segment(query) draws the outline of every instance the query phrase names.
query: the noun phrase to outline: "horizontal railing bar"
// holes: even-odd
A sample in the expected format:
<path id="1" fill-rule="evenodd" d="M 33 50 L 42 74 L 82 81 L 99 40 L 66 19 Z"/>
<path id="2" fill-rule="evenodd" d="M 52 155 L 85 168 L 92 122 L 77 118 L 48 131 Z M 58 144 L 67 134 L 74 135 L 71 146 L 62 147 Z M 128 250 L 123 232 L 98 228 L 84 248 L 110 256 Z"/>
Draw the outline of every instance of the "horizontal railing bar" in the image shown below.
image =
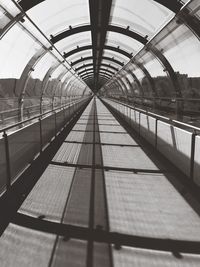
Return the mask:
<path id="1" fill-rule="evenodd" d="M 192 130 L 200 131 L 200 128 L 196 126 L 195 126 L 185 123 L 175 120 L 159 115 L 152 112 L 146 111 L 139 108 L 134 107 L 125 103 L 112 99 L 108 99 L 110 100 L 117 103 L 118 104 L 120 104 L 132 109 L 133 110 L 135 110 L 142 113 L 146 115 L 150 115 L 155 118 L 167 123 L 172 124 L 176 126 L 176 125 L 180 125 L 191 129 Z"/>
<path id="2" fill-rule="evenodd" d="M 58 110 L 64 109 L 69 106 L 73 104 L 78 103 L 83 100 L 80 100 L 80 101 L 68 103 L 60 107 L 58 107 L 54 109 L 41 114 L 30 118 L 26 120 L 24 120 L 20 122 L 13 124 L 4 128 L 0 129 L 0 133 L 4 132 L 11 129 L 19 126 L 30 121 L 41 118 L 48 114 L 50 114 Z"/>

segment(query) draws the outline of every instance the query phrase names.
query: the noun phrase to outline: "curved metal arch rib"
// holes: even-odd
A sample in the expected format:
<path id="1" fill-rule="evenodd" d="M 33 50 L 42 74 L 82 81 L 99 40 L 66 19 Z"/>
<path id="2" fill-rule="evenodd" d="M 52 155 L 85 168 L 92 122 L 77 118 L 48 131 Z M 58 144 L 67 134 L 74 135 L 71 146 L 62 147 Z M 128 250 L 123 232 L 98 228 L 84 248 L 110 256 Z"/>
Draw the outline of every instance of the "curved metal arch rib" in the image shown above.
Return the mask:
<path id="1" fill-rule="evenodd" d="M 102 74 L 99 75 L 100 79 L 101 79 L 105 81 L 108 81 L 110 78 Z M 85 82 L 89 81 L 87 82 L 92 81 L 93 81 L 93 76 L 88 76 L 83 79 Z"/>
<path id="2" fill-rule="evenodd" d="M 93 68 L 88 68 L 90 69 L 85 69 L 78 73 L 78 75 L 80 75 L 91 70 L 93 70 Z M 109 70 L 104 68 L 100 68 L 100 70 L 107 72 L 113 75 L 115 74 L 115 73 Z"/>
<path id="3" fill-rule="evenodd" d="M 93 71 L 89 71 L 91 72 L 88 72 L 82 75 L 81 78 L 82 79 L 88 76 L 93 76 L 94 79 L 94 76 Z M 100 74 L 102 74 L 106 76 L 110 79 L 114 76 L 110 74 L 100 70 Z"/>
<path id="4" fill-rule="evenodd" d="M 172 11 L 176 13 L 180 12 L 179 11 L 183 5 L 180 1 L 176 0 L 177 1 L 161 0 L 152 0 L 166 7 Z M 22 10 L 26 11 L 39 4 L 42 2 L 46 1 L 44 0 L 28 0 L 30 1 L 25 0 L 21 0 L 19 4 L 20 4 L 20 6 L 24 9 Z"/>
<path id="5" fill-rule="evenodd" d="M 115 71 L 118 71 L 119 69 L 109 64 L 103 63 L 101 63 L 101 66 L 104 66 L 111 69 Z M 78 71 L 84 68 L 86 68 L 90 66 L 93 66 L 93 63 L 89 63 L 87 64 L 81 65 L 81 66 L 75 69 L 75 71 Z"/>
<path id="6" fill-rule="evenodd" d="M 83 79 L 90 76 L 90 77 L 94 77 L 94 75 L 92 71 L 91 71 L 87 73 L 86 73 L 80 77 Z M 108 77 L 109 79 L 112 78 L 112 75 L 108 73 L 102 72 L 100 70 L 100 74 Z"/>
<path id="7" fill-rule="evenodd" d="M 80 52 L 87 50 L 91 50 L 92 49 L 92 45 L 88 45 L 81 47 L 77 47 L 77 48 L 70 51 L 66 53 L 64 51 L 64 55 L 62 55 L 66 58 L 70 56 L 79 52 Z M 125 56 L 130 59 L 132 58 L 132 53 L 129 53 L 125 51 L 118 47 L 111 46 L 105 45 L 104 48 L 106 50 L 111 50 L 119 53 Z"/>
<path id="8" fill-rule="evenodd" d="M 109 81 L 110 78 L 103 76 L 100 75 L 99 78 L 100 83 L 104 84 Z M 88 79 L 84 79 L 84 81 L 89 87 L 91 83 L 92 86 L 93 84 L 93 80 L 95 80 L 91 77 L 86 78 Z"/>
<path id="9" fill-rule="evenodd" d="M 117 64 L 122 67 L 124 66 L 124 62 L 122 62 L 118 60 L 113 57 L 104 56 L 103 55 L 102 60 L 110 61 Z M 92 60 L 94 58 L 91 56 L 87 56 L 89 57 L 82 57 L 79 59 L 73 62 L 71 62 L 71 66 L 74 67 L 75 65 L 88 60 Z"/>
<path id="10" fill-rule="evenodd" d="M 75 34 L 87 31 L 91 31 L 92 28 L 91 25 L 84 25 L 82 26 L 71 28 L 60 33 L 54 36 L 49 40 L 54 44 L 65 38 L 66 38 L 74 34 Z M 143 44 L 145 44 L 147 43 L 147 39 L 138 33 L 128 30 L 128 29 L 113 25 L 108 25 L 107 30 L 108 31 L 119 33 L 126 35 L 134 39 Z"/>

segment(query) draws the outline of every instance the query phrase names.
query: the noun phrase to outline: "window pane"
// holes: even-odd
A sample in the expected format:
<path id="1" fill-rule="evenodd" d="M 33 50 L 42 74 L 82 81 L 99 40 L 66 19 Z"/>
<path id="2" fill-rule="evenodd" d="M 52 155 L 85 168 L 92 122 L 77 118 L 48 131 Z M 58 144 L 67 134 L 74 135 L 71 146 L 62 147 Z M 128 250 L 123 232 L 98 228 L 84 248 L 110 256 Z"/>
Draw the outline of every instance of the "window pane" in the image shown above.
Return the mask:
<path id="1" fill-rule="evenodd" d="M 167 76 L 167 72 L 163 70 L 165 69 L 164 68 L 155 56 L 149 52 L 145 51 L 142 52 L 144 53 L 139 53 L 136 57 L 140 63 L 144 64 L 143 65 L 149 73 L 154 81 L 155 85 L 155 88 L 158 96 L 164 97 L 175 96 L 176 94 L 171 80 L 170 77 Z"/>
<path id="2" fill-rule="evenodd" d="M 57 1 L 53 0 L 46 0 L 28 11 L 27 13 L 31 18 L 41 29 L 44 33 L 48 35 L 57 33 L 66 29 L 70 25 L 74 26 L 75 25 L 79 25 L 84 23 L 89 25 L 90 21 L 88 0 L 61 0 Z"/>
<path id="3" fill-rule="evenodd" d="M 55 46 L 61 51 L 65 51 L 72 50 L 72 49 L 77 47 L 78 46 L 82 47 L 80 46 L 90 45 L 91 43 L 91 33 L 89 30 L 88 32 L 84 32 L 77 34 L 75 34 L 64 39 L 56 43 Z"/>
<path id="4" fill-rule="evenodd" d="M 137 41 L 132 38 L 129 37 L 122 34 L 117 33 L 113 32 L 109 32 L 107 33 L 106 44 L 108 45 L 115 46 L 115 47 L 119 46 L 122 49 L 129 52 L 129 53 L 133 53 L 133 55 L 140 50 L 143 46 L 144 45 Z"/>
<path id="5" fill-rule="evenodd" d="M 193 33 L 184 25 L 176 25 L 176 21 L 172 21 L 163 31 L 163 32 L 154 39 L 152 43 L 160 50 L 161 50 L 172 66 L 177 73 L 182 92 L 183 95 L 187 95 L 188 91 L 193 92 L 191 91 L 200 92 L 200 86 L 197 80 L 200 79 L 200 45 L 199 41 Z"/>
<path id="6" fill-rule="evenodd" d="M 147 0 L 139 0 L 141 1 L 135 0 L 114 0 L 112 7 L 112 16 L 110 22 L 111 24 L 115 24 L 120 25 L 123 27 L 131 26 L 129 28 L 143 35 L 148 35 L 150 38 L 167 20 L 175 14 L 163 6 L 153 1 Z"/>
<path id="7" fill-rule="evenodd" d="M 20 77 L 23 70 L 28 62 L 32 57 L 41 47 L 38 43 L 33 40 L 20 26 L 16 25 L 10 29 L 8 33 L 4 36 L 0 43 L 0 61 L 5 63 L 4 64 L 0 66 L 0 77 L 3 78 L 18 78 Z"/>

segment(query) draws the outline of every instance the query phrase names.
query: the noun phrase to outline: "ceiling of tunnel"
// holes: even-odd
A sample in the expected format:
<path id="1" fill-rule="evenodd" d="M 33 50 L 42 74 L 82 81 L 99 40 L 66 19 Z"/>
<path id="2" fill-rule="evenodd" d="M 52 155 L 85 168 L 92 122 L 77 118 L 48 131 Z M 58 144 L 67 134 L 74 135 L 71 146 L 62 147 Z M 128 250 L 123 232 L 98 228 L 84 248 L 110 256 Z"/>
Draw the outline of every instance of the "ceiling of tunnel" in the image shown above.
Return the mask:
<path id="1" fill-rule="evenodd" d="M 178 12 L 186 0 L 182 1 L 176 0 L 172 1 L 164 0 L 95 0 L 57 0 L 23 0 L 17 1 L 30 18 L 49 39 L 77 72 L 82 75 L 87 83 L 93 91 L 97 91 L 105 82 L 125 64 L 139 51 L 149 39 L 153 37 L 158 30 Z M 51 59 L 48 58 L 47 65 L 50 64 Z M 41 78 L 45 75 L 41 73 Z M 45 60 L 44 56 L 41 61 Z"/>

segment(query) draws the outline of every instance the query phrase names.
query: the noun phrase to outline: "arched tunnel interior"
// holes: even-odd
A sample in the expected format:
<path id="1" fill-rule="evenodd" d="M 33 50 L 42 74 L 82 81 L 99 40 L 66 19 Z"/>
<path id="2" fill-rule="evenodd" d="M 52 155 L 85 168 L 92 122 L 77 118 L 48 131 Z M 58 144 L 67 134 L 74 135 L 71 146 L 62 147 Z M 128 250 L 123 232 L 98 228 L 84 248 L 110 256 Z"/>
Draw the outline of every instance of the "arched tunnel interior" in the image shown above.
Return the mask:
<path id="1" fill-rule="evenodd" d="M 55 266 L 120 267 L 145 266 L 200 266 L 200 81 L 200 0 L 12 0 L 0 0 L 0 213 L 0 267 Z"/>

